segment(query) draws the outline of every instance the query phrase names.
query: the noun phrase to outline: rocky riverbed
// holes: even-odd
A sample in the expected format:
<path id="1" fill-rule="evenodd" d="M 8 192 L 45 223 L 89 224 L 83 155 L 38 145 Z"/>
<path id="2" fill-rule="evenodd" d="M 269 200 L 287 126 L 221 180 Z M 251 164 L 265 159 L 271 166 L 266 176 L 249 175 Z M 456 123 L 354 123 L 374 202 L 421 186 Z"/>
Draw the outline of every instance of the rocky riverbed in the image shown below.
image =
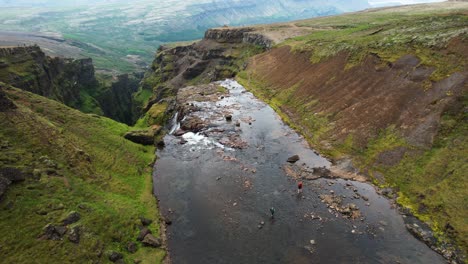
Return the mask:
<path id="1" fill-rule="evenodd" d="M 155 193 L 160 201 L 160 207 L 166 222 L 170 255 L 173 263 L 444 263 L 444 259 L 408 232 L 403 218 L 392 203 L 344 165 L 333 167 L 330 162 L 308 147 L 304 139 L 283 123 L 273 110 L 234 81 L 228 80 L 222 82 L 180 89 L 177 98 L 179 108 L 171 134 L 165 137 L 165 148 L 158 151 L 158 160 L 155 166 L 154 179 Z M 301 180 L 304 185 L 303 192 L 297 194 L 297 184 Z M 269 208 L 275 208 L 275 217 L 271 217 Z"/>

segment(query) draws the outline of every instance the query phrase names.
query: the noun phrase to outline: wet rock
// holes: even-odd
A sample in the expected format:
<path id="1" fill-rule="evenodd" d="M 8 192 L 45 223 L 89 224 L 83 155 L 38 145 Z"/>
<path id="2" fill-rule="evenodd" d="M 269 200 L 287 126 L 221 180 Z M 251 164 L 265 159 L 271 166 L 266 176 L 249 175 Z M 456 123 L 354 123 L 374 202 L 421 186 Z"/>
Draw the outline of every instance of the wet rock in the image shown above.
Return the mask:
<path id="1" fill-rule="evenodd" d="M 155 142 L 154 137 L 154 132 L 147 130 L 140 130 L 136 131 L 132 131 L 128 132 L 124 135 L 124 138 L 138 144 L 145 145 L 154 145 Z"/>
<path id="2" fill-rule="evenodd" d="M 137 238 L 138 241 L 143 241 L 144 238 L 149 234 L 151 234 L 151 231 L 147 228 L 145 227 L 141 229 L 139 234 Z"/>
<path id="3" fill-rule="evenodd" d="M 136 252 L 138 248 L 136 243 L 134 242 L 129 242 L 127 245 L 127 251 L 131 253 L 135 253 Z"/>
<path id="4" fill-rule="evenodd" d="M 144 217 L 140 217 L 140 220 L 143 226 L 149 226 L 153 221 L 150 219 Z"/>
<path id="5" fill-rule="evenodd" d="M 186 145 L 184 144 L 188 143 L 188 141 L 184 139 L 181 139 L 179 143 L 181 145 Z"/>
<path id="6" fill-rule="evenodd" d="M 161 140 L 157 142 L 156 145 L 159 149 L 160 147 L 160 149 L 165 147 L 165 144 L 164 140 Z"/>
<path id="7" fill-rule="evenodd" d="M 193 132 L 195 133 L 200 132 L 204 127 L 205 129 L 206 125 L 204 121 L 201 118 L 197 117 L 191 117 L 181 123 L 181 129 L 187 131 Z"/>
<path id="8" fill-rule="evenodd" d="M 313 171 L 314 174 L 320 177 L 326 177 L 330 176 L 331 173 L 329 169 L 325 167 L 316 167 L 318 168 L 314 168 Z"/>
<path id="9" fill-rule="evenodd" d="M 151 234 L 147 234 L 144 238 L 142 242 L 144 246 L 157 248 L 161 246 L 162 244 L 161 240 L 160 239 L 155 237 Z"/>
<path id="10" fill-rule="evenodd" d="M 80 227 L 74 227 L 70 230 L 68 238 L 70 242 L 77 244 L 79 244 L 80 240 Z"/>
<path id="11" fill-rule="evenodd" d="M 187 132 L 183 131 L 185 130 L 180 129 L 176 130 L 173 134 L 175 136 L 179 137 L 185 134 Z"/>
<path id="12" fill-rule="evenodd" d="M 415 224 L 407 224 L 405 225 L 409 232 L 415 236 L 415 237 L 429 245 L 436 243 L 436 239 L 434 237 L 432 232 L 428 230 L 426 230 L 417 224 L 413 223 Z"/>
<path id="13" fill-rule="evenodd" d="M 109 252 L 109 254 L 108 259 L 112 262 L 116 262 L 123 259 L 123 255 L 121 253 L 114 251 L 113 251 Z"/>
<path id="14" fill-rule="evenodd" d="M 44 232 L 42 238 L 43 239 L 50 240 L 54 240 L 59 241 L 57 240 L 62 240 L 65 234 L 66 234 L 67 228 L 64 226 L 56 226 L 49 223 L 44 228 Z"/>
<path id="15" fill-rule="evenodd" d="M 226 122 L 227 120 L 228 122 L 232 121 L 232 115 L 225 115 Z"/>
<path id="16" fill-rule="evenodd" d="M 165 224 L 169 226 L 170 225 L 172 225 L 172 221 L 170 219 L 166 219 L 164 220 Z"/>
<path id="17" fill-rule="evenodd" d="M 61 222 L 65 225 L 69 225 L 77 222 L 81 219 L 81 215 L 77 212 L 73 211 L 74 212 L 70 212 L 69 215 Z"/>
<path id="18" fill-rule="evenodd" d="M 287 160 L 287 162 L 291 163 L 295 163 L 300 160 L 300 157 L 297 155 L 296 155 L 289 157 Z"/>

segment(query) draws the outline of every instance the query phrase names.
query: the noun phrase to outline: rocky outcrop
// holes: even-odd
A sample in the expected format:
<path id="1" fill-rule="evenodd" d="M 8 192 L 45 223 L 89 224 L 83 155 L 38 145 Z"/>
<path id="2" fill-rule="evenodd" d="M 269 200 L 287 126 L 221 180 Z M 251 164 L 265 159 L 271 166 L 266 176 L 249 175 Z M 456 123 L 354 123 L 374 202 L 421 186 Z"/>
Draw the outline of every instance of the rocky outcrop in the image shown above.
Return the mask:
<path id="1" fill-rule="evenodd" d="M 266 36 L 261 34 L 262 33 L 255 32 L 255 28 L 229 28 L 228 27 L 224 28 L 208 29 L 205 34 L 205 39 L 212 40 L 221 43 L 240 43 L 256 45 L 269 49 L 274 45 L 273 41 Z"/>
<path id="2" fill-rule="evenodd" d="M 10 185 L 16 183 L 24 181 L 26 179 L 26 175 L 21 171 L 15 168 L 6 167 L 4 168 L 0 168 L 0 199 L 1 199 L 8 189 Z"/>
<path id="3" fill-rule="evenodd" d="M 115 81 L 109 84 L 100 83 L 96 77 L 92 59 L 71 59 L 47 56 L 38 46 L 30 46 L 26 47 L 0 48 L 0 81 L 21 89 L 62 102 L 68 106 L 90 113 L 101 114 L 127 124 L 133 124 L 139 116 L 141 108 L 135 107 L 134 94 L 138 89 L 140 81 L 143 77 L 143 73 L 124 74 L 116 77 Z M 0 94 L 0 101 L 4 99 Z"/>
<path id="4" fill-rule="evenodd" d="M 204 39 L 200 41 L 187 46 L 180 46 L 172 48 L 161 46 L 158 51 L 155 59 L 150 70 L 146 73 L 142 83 L 142 89 L 153 90 L 153 95 L 144 109 L 144 112 L 150 111 L 152 105 L 164 100 L 172 102 L 177 93 L 178 89 L 192 83 L 207 83 L 235 76 L 237 72 L 244 69 L 248 57 L 261 52 L 272 45 L 269 39 L 255 32 L 251 32 L 254 28 L 219 28 L 206 31 Z"/>
<path id="5" fill-rule="evenodd" d="M 46 56 L 42 50 L 37 46 L 27 47 L 5 48 L 0 49 L 0 60 L 5 66 L 0 71 L 0 81 L 7 83 L 15 87 L 59 101 L 69 106 L 78 108 L 80 104 L 80 91 L 84 89 L 93 89 L 97 88 L 99 84 L 96 79 L 94 73 L 94 67 L 91 59 L 74 59 L 54 58 Z"/>

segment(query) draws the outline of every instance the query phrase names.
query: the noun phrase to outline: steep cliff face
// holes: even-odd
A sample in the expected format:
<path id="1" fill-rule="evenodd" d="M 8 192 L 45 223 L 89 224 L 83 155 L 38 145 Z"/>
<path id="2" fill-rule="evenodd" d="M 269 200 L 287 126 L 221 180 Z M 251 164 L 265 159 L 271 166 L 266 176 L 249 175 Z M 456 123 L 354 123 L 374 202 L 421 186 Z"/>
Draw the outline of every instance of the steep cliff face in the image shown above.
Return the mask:
<path id="1" fill-rule="evenodd" d="M 92 59 L 71 59 L 46 56 L 38 46 L 0 48 L 0 81 L 33 93 L 62 102 L 66 105 L 80 110 L 87 113 L 92 113 L 106 116 L 127 124 L 133 124 L 139 115 L 134 111 L 134 99 L 133 95 L 137 90 L 143 74 L 126 74 L 117 76 L 116 80 L 108 83 L 98 82 L 96 76 Z"/>
<path id="2" fill-rule="evenodd" d="M 94 67 L 91 59 L 83 59 L 75 60 L 71 59 L 53 58 L 46 56 L 38 46 L 31 46 L 29 47 L 22 47 L 4 48 L 0 49 L 0 59 L 1 63 L 0 70 L 0 81 L 10 84 L 13 86 L 50 98 L 57 100 L 75 108 L 79 108 L 83 103 L 80 96 L 80 91 L 87 89 L 94 89 L 99 86 L 94 74 Z"/>
<path id="3" fill-rule="evenodd" d="M 128 124 L 133 124 L 138 117 L 139 113 L 134 110 L 135 101 L 133 96 L 138 90 L 140 82 L 142 78 L 142 74 L 124 74 L 118 76 L 116 81 L 111 84 L 110 88 L 106 89 L 99 95 L 97 99 L 99 102 L 103 111 L 104 115 L 118 121 Z"/>

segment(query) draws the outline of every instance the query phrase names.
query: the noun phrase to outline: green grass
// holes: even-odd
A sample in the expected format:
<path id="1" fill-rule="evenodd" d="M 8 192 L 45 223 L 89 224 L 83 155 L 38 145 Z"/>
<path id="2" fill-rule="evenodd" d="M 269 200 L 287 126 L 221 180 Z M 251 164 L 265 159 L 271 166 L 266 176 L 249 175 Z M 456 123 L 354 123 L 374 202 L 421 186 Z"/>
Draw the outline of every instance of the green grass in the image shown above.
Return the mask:
<path id="1" fill-rule="evenodd" d="M 0 231 L 2 235 L 0 239 L 0 259 L 6 263 L 58 263 L 108 262 L 106 252 L 113 250 L 123 253 L 127 262 L 138 259 L 146 263 L 160 263 L 166 254 L 163 250 L 142 248 L 135 254 L 128 253 L 124 248 L 129 241 L 135 241 L 138 231 L 139 217 L 143 216 L 155 220 L 150 227 L 155 235 L 159 235 L 159 217 L 156 201 L 152 195 L 151 164 L 154 158 L 154 148 L 135 144 L 124 139 L 123 134 L 132 128 L 106 118 L 82 113 L 56 102 L 30 93 L 15 89 L 8 89 L 7 93 L 15 102 L 18 107 L 14 112 L 0 113 L 0 137 L 2 141 L 8 141 L 11 147 L 0 152 L 0 165 L 19 168 L 28 173 L 42 174 L 39 180 L 28 178 L 26 182 L 13 185 L 5 197 L 0 203 Z M 38 240 L 44 226 L 49 223 L 56 224 L 71 211 L 78 211 L 81 215 L 81 220 L 75 224 L 81 227 L 82 231 L 80 244 L 76 245 L 68 241 L 66 237 L 61 241 Z M 48 165 L 41 161 L 41 156 L 53 160 L 58 166 L 53 175 L 47 175 Z"/>
<path id="2" fill-rule="evenodd" d="M 357 65 L 370 53 L 376 54 L 386 61 L 393 62 L 402 56 L 408 54 L 413 54 L 419 57 L 422 65 L 437 68 L 432 75 L 432 81 L 440 80 L 455 72 L 459 71 L 467 65 L 466 61 L 454 54 L 436 54 L 437 50 L 445 47 L 452 38 L 456 37 L 467 38 L 468 16 L 458 10 L 444 11 L 433 9 L 425 12 L 409 11 L 385 12 L 387 11 L 365 12 L 341 16 L 317 19 L 297 23 L 298 26 L 316 28 L 313 33 L 288 40 L 281 44 L 292 46 L 295 52 L 312 52 L 311 62 L 316 63 L 336 55 L 341 52 L 345 52 L 349 55 L 347 68 Z"/>

